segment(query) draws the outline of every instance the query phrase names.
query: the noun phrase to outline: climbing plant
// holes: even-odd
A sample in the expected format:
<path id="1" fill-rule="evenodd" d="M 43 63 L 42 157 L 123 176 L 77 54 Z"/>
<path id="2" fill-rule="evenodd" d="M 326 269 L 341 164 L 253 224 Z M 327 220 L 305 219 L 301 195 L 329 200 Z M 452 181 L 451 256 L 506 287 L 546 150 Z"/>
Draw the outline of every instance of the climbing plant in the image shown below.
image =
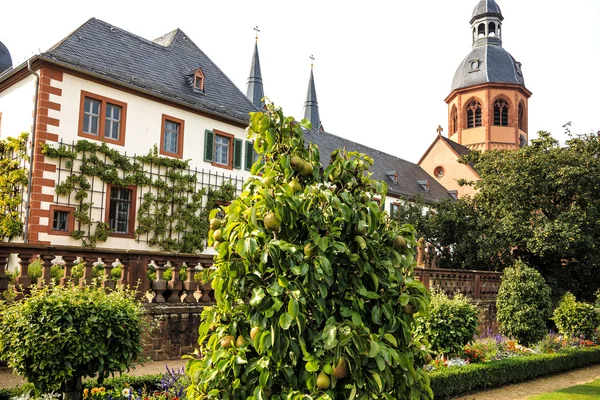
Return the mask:
<path id="1" fill-rule="evenodd" d="M 0 240 L 8 239 L 9 240 L 21 235 L 23 232 L 23 222 L 21 218 L 20 211 L 23 201 L 23 189 L 28 185 L 28 170 L 23 164 L 30 159 L 26 153 L 28 133 L 21 133 L 17 138 L 9 137 L 0 141 L 0 208 L 2 211 L 0 214 Z"/>
<path id="2" fill-rule="evenodd" d="M 50 158 L 65 160 L 65 167 L 73 172 L 56 186 L 56 194 L 63 196 L 73 196 L 78 208 L 74 214 L 77 225 L 71 236 L 76 239 L 81 240 L 84 246 L 93 247 L 99 242 L 106 241 L 110 232 L 110 226 L 104 222 L 93 220 L 91 210 L 94 202 L 89 198 L 92 191 L 91 177 L 97 177 L 103 182 L 121 187 L 136 186 L 148 189 L 143 195 L 137 213 L 137 228 L 134 232 L 139 240 L 142 235 L 149 235 L 148 243 L 165 251 L 193 252 L 202 250 L 208 231 L 207 217 L 208 211 L 214 207 L 217 201 L 228 202 L 234 197 L 235 187 L 227 182 L 217 189 L 198 187 L 198 178 L 197 173 L 189 169 L 189 162 L 160 156 L 156 146 L 145 155 L 130 157 L 110 148 L 104 143 L 98 144 L 85 140 L 80 140 L 72 146 L 61 145 L 57 147 L 44 145 L 43 154 Z M 206 195 L 207 203 L 203 205 L 203 200 Z M 85 229 L 95 225 L 95 229 Z"/>
<path id="3" fill-rule="evenodd" d="M 413 277 L 415 239 L 412 225 L 399 226 L 382 211 L 373 197 L 385 198 L 387 187 L 384 182 L 370 179 L 369 168 L 374 161 L 362 154 L 341 149 L 334 151 L 329 165 L 321 165 L 318 147 L 312 144 L 305 146 L 303 129 L 311 127 L 308 121 L 296 122 L 293 117 L 285 117 L 280 109 L 268 103 L 265 112 L 251 113 L 249 134 L 260 157 L 250 172 L 263 177 L 247 180 L 242 193 L 224 209 L 224 217 L 218 218 L 216 209 L 211 212 L 209 242 L 213 242 L 218 252 L 214 266 L 206 272 L 214 290 L 216 306 L 204 308 L 198 339 L 201 358 L 191 357 L 186 370 L 192 382 L 187 391 L 187 399 L 256 400 L 266 399 L 321 400 L 344 399 L 428 399 L 432 397 L 428 378 L 422 367 L 428 357 L 427 349 L 413 334 L 415 323 L 414 314 L 427 309 L 430 297 L 424 286 Z"/>

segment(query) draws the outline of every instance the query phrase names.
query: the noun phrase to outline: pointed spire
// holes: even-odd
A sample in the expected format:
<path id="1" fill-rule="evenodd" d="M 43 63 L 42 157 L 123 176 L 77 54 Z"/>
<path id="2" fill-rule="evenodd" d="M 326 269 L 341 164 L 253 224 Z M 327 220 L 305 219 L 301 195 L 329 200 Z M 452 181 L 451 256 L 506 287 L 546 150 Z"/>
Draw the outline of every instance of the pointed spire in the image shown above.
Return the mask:
<path id="1" fill-rule="evenodd" d="M 247 96 L 249 100 L 253 103 L 256 108 L 260 109 L 263 105 L 262 99 L 264 95 L 261 70 L 260 65 L 257 41 L 258 43 L 258 32 L 260 32 L 257 25 L 254 29 L 256 32 L 256 39 L 249 77 L 247 83 Z"/>
<path id="2" fill-rule="evenodd" d="M 317 129 L 322 130 L 322 127 L 319 115 L 318 105 L 313 72 L 314 62 L 314 58 L 311 54 L 311 70 L 307 94 L 304 109 L 305 107 L 304 118 L 309 120 L 311 122 L 313 129 Z"/>

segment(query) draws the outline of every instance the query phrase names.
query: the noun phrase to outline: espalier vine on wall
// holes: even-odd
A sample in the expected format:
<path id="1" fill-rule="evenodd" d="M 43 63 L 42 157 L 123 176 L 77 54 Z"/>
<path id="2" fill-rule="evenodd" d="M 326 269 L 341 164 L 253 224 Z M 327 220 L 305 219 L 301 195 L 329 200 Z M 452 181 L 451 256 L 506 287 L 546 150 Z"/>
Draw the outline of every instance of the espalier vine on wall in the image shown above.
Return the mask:
<path id="1" fill-rule="evenodd" d="M 23 189 L 28 185 L 28 172 L 23 163 L 29 160 L 26 150 L 28 133 L 22 133 L 16 138 L 9 137 L 4 140 L 0 140 L 0 208 L 2 212 L 0 215 L 0 240 L 9 239 L 19 236 L 23 233 L 23 223 L 20 214 L 20 210 L 23 200 Z"/>
<path id="2" fill-rule="evenodd" d="M 130 157 L 110 148 L 104 143 L 98 144 L 85 140 L 80 140 L 72 146 L 60 145 L 57 149 L 48 145 L 43 145 L 43 153 L 46 157 L 65 160 L 64 166 L 74 172 L 56 185 L 56 193 L 60 196 L 69 196 L 73 195 L 77 208 L 74 214 L 77 225 L 71 236 L 76 239 L 81 240 L 84 246 L 93 247 L 99 242 L 106 241 L 111 230 L 107 223 L 93 220 L 91 211 L 93 204 L 91 199 L 92 189 L 91 177 L 97 177 L 104 183 L 123 187 L 133 186 L 149 188 L 142 196 L 137 213 L 137 228 L 135 232 L 138 241 L 142 235 L 148 235 L 148 245 L 159 246 L 161 250 L 187 252 L 201 251 L 208 232 L 208 213 L 220 201 L 228 201 L 234 198 L 235 187 L 227 182 L 217 189 L 197 187 L 197 174 L 189 169 L 189 161 L 185 161 L 159 156 L 156 145 L 147 155 Z M 143 168 L 149 165 L 160 173 L 149 172 Z M 78 173 L 75 172 L 75 161 L 79 161 Z M 203 206 L 202 201 L 206 194 L 208 202 Z M 94 231 L 83 228 L 95 226 Z"/>

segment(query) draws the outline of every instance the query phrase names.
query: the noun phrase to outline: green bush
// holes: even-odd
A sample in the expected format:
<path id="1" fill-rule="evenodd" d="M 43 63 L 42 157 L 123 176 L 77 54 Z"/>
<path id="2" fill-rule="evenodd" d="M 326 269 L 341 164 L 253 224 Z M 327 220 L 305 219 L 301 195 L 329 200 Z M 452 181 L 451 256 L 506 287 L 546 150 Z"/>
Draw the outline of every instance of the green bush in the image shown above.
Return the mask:
<path id="1" fill-rule="evenodd" d="M 47 392 L 60 389 L 66 381 L 76 385 L 82 377 L 98 375 L 101 380 L 110 373 L 126 371 L 141 351 L 142 313 L 141 305 L 136 301 L 134 292 L 121 289 L 110 291 L 95 287 L 74 287 L 47 286 L 41 289 L 34 289 L 31 294 L 21 301 L 8 305 L 0 311 L 0 360 L 6 361 L 9 366 L 36 386 L 37 390 Z"/>
<path id="2" fill-rule="evenodd" d="M 497 319 L 500 325 L 500 331 L 505 335 L 515 339 L 524 346 L 534 345 L 547 335 L 546 322 L 552 316 L 551 290 L 539 272 L 529 267 L 519 260 L 510 268 L 505 268 L 497 298 Z"/>
<path id="3" fill-rule="evenodd" d="M 472 391 L 481 390 L 522 382 L 528 380 L 593 364 L 600 364 L 600 348 L 590 348 L 588 349 L 566 350 L 562 352 L 553 354 L 539 354 L 522 357 L 517 357 L 491 362 L 471 364 L 465 366 L 439 369 L 430 374 L 430 384 L 436 400 L 441 399 L 446 399 Z"/>
<path id="4" fill-rule="evenodd" d="M 554 311 L 553 320 L 556 324 L 558 331 L 563 335 L 571 337 L 576 336 L 583 336 L 584 339 L 590 340 L 594 338 L 596 328 L 600 325 L 600 316 L 595 310 L 593 305 L 577 301 L 574 295 L 568 291 L 563 297 Z"/>
<path id="5" fill-rule="evenodd" d="M 416 334 L 424 336 L 431 346 L 431 350 L 436 353 L 450 355 L 460 353 L 463 347 L 472 340 L 477 331 L 478 323 L 478 308 L 466 297 L 460 293 L 455 293 L 451 300 L 443 291 L 434 288 L 431 292 L 431 300 L 430 309 L 428 314 L 418 315 L 416 318 L 417 325 Z"/>
<path id="6" fill-rule="evenodd" d="M 163 374 L 157 374 L 137 376 L 132 376 L 126 374 L 116 377 L 107 378 L 101 383 L 96 379 L 90 379 L 83 382 L 82 388 L 93 389 L 91 388 L 103 386 L 108 392 L 114 389 L 121 389 L 125 387 L 129 387 L 135 390 L 146 388 L 148 392 L 162 389 L 161 382 L 165 375 Z"/>

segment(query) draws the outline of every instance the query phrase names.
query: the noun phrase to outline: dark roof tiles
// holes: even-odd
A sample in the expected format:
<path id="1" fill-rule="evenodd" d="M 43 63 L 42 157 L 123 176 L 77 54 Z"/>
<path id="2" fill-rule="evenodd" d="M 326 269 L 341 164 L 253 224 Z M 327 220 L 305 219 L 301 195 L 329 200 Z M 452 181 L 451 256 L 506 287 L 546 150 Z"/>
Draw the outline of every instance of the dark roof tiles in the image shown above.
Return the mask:
<path id="1" fill-rule="evenodd" d="M 345 148 L 349 151 L 356 151 L 365 154 L 374 159 L 374 164 L 369 171 L 373 173 L 372 178 L 384 181 L 388 186 L 388 194 L 397 197 L 404 197 L 413 198 L 421 195 L 425 201 L 429 203 L 444 199 L 452 198 L 446 189 L 419 166 L 410 162 L 394 156 L 334 135 L 329 133 L 313 129 L 305 133 L 305 141 L 315 143 L 319 148 L 322 163 L 325 167 L 329 164 L 331 153 L 338 148 Z M 418 181 L 429 181 L 429 191 L 424 190 Z M 397 178 L 390 173 L 398 171 Z"/>
<path id="2" fill-rule="evenodd" d="M 0 74 L 12 68 L 12 59 L 9 51 L 5 45 L 1 42 L 0 43 Z"/>
<path id="3" fill-rule="evenodd" d="M 248 121 L 248 112 L 257 110 L 237 87 L 229 79 L 181 30 L 177 29 L 153 41 L 148 40 L 96 19 L 92 18 L 69 36 L 41 56 L 58 62 L 84 69 L 95 75 L 110 77 L 125 84 L 148 90 L 199 109 L 223 115 L 243 123 Z M 186 75 L 201 67 L 205 76 L 204 93 L 195 91 Z"/>
<path id="4" fill-rule="evenodd" d="M 524 78 L 521 70 L 521 66 L 515 60 L 501 45 L 495 44 L 486 44 L 474 47 L 470 53 L 466 56 L 459 66 L 454 76 L 451 89 L 452 90 L 473 86 L 485 83 L 504 83 L 524 85 Z"/>

